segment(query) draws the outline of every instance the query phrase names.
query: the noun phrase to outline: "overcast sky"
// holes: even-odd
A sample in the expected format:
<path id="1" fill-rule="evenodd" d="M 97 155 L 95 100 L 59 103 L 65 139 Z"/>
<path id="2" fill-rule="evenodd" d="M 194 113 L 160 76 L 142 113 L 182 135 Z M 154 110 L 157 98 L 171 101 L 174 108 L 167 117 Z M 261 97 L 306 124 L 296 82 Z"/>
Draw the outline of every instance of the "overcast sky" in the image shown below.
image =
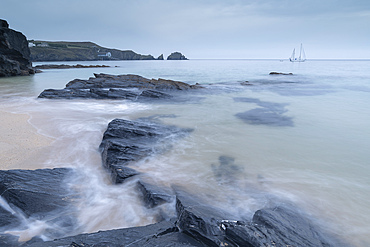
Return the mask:
<path id="1" fill-rule="evenodd" d="M 167 57 L 172 51 L 180 51 L 190 59 L 203 58 L 276 58 L 280 59 L 287 58 L 291 55 L 293 48 L 298 48 L 302 42 L 308 59 L 319 58 L 370 58 L 370 0 L 0 0 L 0 19 L 7 20 L 11 28 L 24 33 L 28 39 L 55 41 L 91 41 L 105 47 L 134 51 L 141 54 L 150 54 L 156 57 L 163 53 Z"/>

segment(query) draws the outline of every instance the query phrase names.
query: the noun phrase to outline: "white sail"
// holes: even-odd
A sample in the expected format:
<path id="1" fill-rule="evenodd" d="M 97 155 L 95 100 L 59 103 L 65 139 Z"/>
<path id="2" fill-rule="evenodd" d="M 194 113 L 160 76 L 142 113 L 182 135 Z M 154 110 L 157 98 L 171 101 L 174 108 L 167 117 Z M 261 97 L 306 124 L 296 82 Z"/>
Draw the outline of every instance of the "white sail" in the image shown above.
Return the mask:
<path id="1" fill-rule="evenodd" d="M 300 47 L 299 57 L 295 57 L 295 47 L 293 50 L 291 57 L 288 59 L 292 62 L 304 62 L 306 59 L 306 57 L 303 47 L 302 43 Z"/>
<path id="2" fill-rule="evenodd" d="M 295 48 L 294 48 L 291 56 L 289 60 L 292 62 L 294 61 L 295 57 Z"/>

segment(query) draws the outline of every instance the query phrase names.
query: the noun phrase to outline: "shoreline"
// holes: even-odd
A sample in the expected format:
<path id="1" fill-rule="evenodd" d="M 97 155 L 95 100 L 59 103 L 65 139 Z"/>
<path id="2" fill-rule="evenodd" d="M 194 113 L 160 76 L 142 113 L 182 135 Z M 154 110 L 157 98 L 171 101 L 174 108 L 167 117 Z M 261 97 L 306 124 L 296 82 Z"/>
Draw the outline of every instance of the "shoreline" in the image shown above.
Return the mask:
<path id="1" fill-rule="evenodd" d="M 0 170 L 19 169 L 31 169 L 46 168 L 41 159 L 46 155 L 42 155 L 54 140 L 52 138 L 41 135 L 37 131 L 28 121 L 31 117 L 29 115 L 25 114 L 10 113 L 1 109 L 0 112 L 1 116 L 0 121 Z"/>

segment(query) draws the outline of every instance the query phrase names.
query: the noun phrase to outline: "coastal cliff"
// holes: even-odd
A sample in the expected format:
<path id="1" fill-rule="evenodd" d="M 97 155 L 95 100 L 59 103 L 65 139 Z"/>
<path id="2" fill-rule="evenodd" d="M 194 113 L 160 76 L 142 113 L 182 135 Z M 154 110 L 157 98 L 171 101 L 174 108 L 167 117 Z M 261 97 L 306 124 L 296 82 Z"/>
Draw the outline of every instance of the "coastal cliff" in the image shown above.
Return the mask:
<path id="1" fill-rule="evenodd" d="M 7 21 L 0 19 L 0 77 L 14 76 L 21 75 L 27 75 L 34 74 L 34 70 L 32 68 L 32 64 L 30 60 L 30 52 L 27 40 L 25 36 L 20 32 L 10 29 Z"/>
<path id="2" fill-rule="evenodd" d="M 106 60 L 157 60 L 151 55 L 142 55 L 135 52 L 131 50 L 122 50 L 106 48 L 98 45 L 92 42 L 65 42 L 61 41 L 59 42 L 41 41 L 29 40 L 31 55 L 31 60 L 36 62 L 37 61 L 83 61 Z"/>

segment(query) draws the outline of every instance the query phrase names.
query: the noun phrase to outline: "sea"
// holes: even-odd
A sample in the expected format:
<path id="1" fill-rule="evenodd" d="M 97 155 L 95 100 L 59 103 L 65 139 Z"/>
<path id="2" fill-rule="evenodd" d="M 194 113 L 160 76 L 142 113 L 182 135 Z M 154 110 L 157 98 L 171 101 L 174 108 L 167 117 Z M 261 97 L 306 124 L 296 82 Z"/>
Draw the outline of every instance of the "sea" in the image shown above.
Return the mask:
<path id="1" fill-rule="evenodd" d="M 105 61 L 63 62 L 63 64 L 109 65 L 109 68 L 49 69 L 31 76 L 0 78 L 0 108 L 5 111 L 30 115 L 29 123 L 36 128 L 39 134 L 53 138 L 53 142 L 34 167 L 70 167 L 79 171 L 79 177 L 69 183 L 80 195 L 75 201 L 79 228 L 74 234 L 95 231 L 147 225 L 157 221 L 158 210 L 146 208 L 139 198 L 134 181 L 114 186 L 101 165 L 99 145 L 109 122 L 116 118 L 128 119 L 151 118 L 164 124 L 192 130 L 187 136 L 170 140 L 165 150 L 130 165 L 156 184 L 169 187 L 177 185 L 204 197 L 212 203 L 246 220 L 251 219 L 256 210 L 278 204 L 289 204 L 303 211 L 326 231 L 353 246 L 370 246 L 370 60 L 308 60 L 299 64 L 277 59 L 263 60 L 218 60 L 193 59 L 184 61 Z M 162 78 L 203 85 L 206 89 L 184 92 L 185 100 L 169 102 L 139 102 L 124 100 L 53 100 L 36 98 L 42 91 L 49 88 L 60 89 L 73 79 L 87 79 L 95 73 L 118 74 L 135 74 L 148 78 Z M 28 223 L 17 229 L 1 229 L 16 235 L 38 236 L 48 240 L 45 229 L 52 228 L 46 223 L 29 219 Z M 165 210 L 175 215 L 175 204 L 167 204 Z M 270 72 L 293 73 L 290 75 L 270 75 Z M 225 161 L 233 163 L 226 168 L 222 165 Z M 61 62 L 32 64 L 62 64 Z"/>

